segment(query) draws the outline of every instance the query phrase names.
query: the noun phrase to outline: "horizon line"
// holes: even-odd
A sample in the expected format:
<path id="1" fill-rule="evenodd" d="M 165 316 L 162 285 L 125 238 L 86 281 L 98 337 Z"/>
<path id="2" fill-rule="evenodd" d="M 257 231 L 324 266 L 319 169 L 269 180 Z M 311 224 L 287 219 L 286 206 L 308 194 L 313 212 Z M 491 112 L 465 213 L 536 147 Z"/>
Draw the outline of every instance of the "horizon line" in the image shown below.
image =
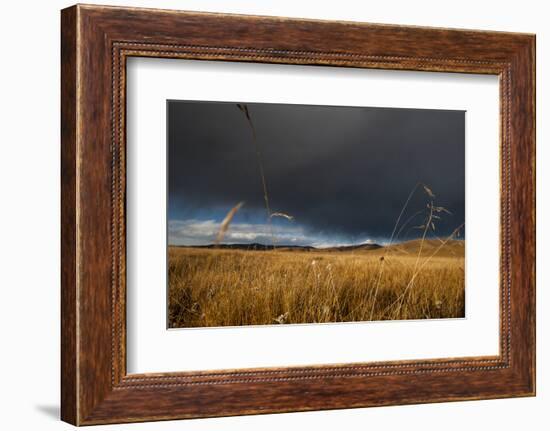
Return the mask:
<path id="1" fill-rule="evenodd" d="M 448 242 L 455 241 L 464 242 L 466 238 L 454 238 L 450 239 L 434 238 L 416 238 L 414 239 L 409 239 L 384 243 L 385 242 L 366 242 L 354 244 L 341 245 L 337 244 L 320 247 L 321 246 L 290 244 L 285 243 L 277 244 L 266 244 L 258 242 L 253 242 L 249 243 L 243 242 L 238 242 L 215 244 L 216 243 L 200 244 L 168 244 L 168 247 L 208 248 L 223 247 L 233 247 L 259 246 L 267 248 L 305 248 L 318 250 L 340 248 L 356 248 L 366 246 L 381 248 L 396 245 L 417 241 L 431 241 Z"/>

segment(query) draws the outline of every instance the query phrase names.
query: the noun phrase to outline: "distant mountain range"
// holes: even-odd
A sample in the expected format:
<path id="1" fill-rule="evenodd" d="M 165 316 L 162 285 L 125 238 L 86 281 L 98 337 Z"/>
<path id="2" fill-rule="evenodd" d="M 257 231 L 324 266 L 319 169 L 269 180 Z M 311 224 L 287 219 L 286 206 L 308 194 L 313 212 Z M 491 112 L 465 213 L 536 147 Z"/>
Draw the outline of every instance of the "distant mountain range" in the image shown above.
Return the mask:
<path id="1" fill-rule="evenodd" d="M 414 255 L 421 251 L 422 255 L 428 255 L 436 252 L 438 256 L 464 256 L 465 241 L 461 240 L 449 240 L 444 245 L 440 239 L 427 239 L 423 241 L 419 240 L 411 240 L 393 244 L 388 246 L 374 243 L 366 243 L 348 246 L 318 247 L 281 244 L 274 245 L 257 243 L 241 244 L 221 244 L 217 245 L 213 244 L 196 246 L 174 246 L 172 247 L 209 249 L 245 250 L 258 251 L 268 251 L 272 250 L 285 251 L 308 252 L 374 252 L 378 251 L 384 253 L 391 250 L 392 254 L 401 255 Z"/>
<path id="2" fill-rule="evenodd" d="M 220 249 L 252 250 L 257 251 L 281 250 L 292 251 L 292 250 L 299 251 L 343 251 L 366 250 L 373 250 L 381 248 L 383 247 L 381 245 L 373 243 L 367 243 L 349 246 L 322 247 L 322 248 L 310 246 L 290 245 L 277 244 L 273 245 L 269 244 L 253 243 L 245 243 L 241 244 L 225 244 L 213 245 L 215 244 L 192 246 L 178 246 L 181 247 L 206 248 L 211 249 L 215 248 Z"/>

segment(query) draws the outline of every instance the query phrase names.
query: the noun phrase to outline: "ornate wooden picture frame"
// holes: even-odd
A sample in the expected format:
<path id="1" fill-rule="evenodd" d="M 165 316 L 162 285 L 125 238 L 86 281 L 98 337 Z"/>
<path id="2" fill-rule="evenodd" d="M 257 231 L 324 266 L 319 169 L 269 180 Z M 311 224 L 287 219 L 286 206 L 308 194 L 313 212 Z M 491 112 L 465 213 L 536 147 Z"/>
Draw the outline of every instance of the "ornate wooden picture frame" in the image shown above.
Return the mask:
<path id="1" fill-rule="evenodd" d="M 535 36 L 524 34 L 414 27 L 110 7 L 77 5 L 62 11 L 61 46 L 62 95 L 62 236 L 61 419 L 79 425 L 359 407 L 526 396 L 535 395 Z M 500 315 L 500 355 L 494 356 L 237 370 L 143 374 L 126 373 L 126 262 L 125 258 L 126 126 L 126 59 L 136 56 L 185 59 L 332 66 L 357 68 L 471 73 L 498 75 L 500 84 L 501 210 Z"/>

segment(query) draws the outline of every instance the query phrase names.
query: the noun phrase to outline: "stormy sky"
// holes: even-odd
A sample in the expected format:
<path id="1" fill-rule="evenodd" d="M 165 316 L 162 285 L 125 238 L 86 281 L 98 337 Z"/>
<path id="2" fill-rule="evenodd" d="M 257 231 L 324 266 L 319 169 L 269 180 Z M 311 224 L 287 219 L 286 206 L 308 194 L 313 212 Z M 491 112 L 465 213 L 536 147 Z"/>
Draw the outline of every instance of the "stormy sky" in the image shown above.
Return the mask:
<path id="1" fill-rule="evenodd" d="M 235 215 L 224 238 L 223 243 L 271 243 L 274 237 L 277 244 L 311 245 L 319 247 L 373 242 L 388 243 L 398 217 L 411 191 L 418 184 L 401 220 L 398 241 L 419 237 L 423 231 L 415 226 L 422 225 L 430 199 L 453 214 L 439 213 L 442 219 L 434 221 L 436 230 L 429 235 L 446 236 L 464 222 L 465 192 L 465 111 L 362 107 L 346 107 L 276 104 L 246 104 L 256 135 L 255 146 L 251 125 L 237 103 L 168 101 L 168 242 L 174 245 L 201 245 L 213 243 L 222 220 L 236 203 L 245 202 Z M 272 217 L 269 227 L 261 176 L 261 166 L 264 173 L 271 213 L 282 212 L 294 218 Z M 421 184 L 427 185 L 436 197 L 431 199 Z"/>

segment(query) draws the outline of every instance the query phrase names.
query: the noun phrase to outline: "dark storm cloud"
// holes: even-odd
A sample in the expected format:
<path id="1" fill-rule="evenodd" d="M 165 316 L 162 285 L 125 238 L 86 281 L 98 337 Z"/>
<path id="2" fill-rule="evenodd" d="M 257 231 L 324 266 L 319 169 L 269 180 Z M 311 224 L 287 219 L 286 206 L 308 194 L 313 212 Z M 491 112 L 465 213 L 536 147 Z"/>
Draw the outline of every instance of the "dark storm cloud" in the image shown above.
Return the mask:
<path id="1" fill-rule="evenodd" d="M 255 127 L 262 157 L 272 210 L 292 214 L 298 223 L 311 234 L 334 235 L 351 238 L 368 236 L 372 238 L 390 238 L 397 217 L 412 188 L 419 182 L 427 184 L 436 195 L 436 203 L 453 212 L 438 223 L 438 234 L 447 234 L 464 221 L 465 139 L 464 111 L 339 107 L 271 104 L 248 104 L 251 119 Z M 238 202 L 245 201 L 247 210 L 262 214 L 264 204 L 261 179 L 250 127 L 243 112 L 238 109 L 236 103 L 221 103 L 168 101 L 169 151 L 169 219 L 208 219 L 217 211 L 225 212 Z M 427 197 L 420 188 L 408 207 L 407 217 L 426 207 Z M 405 236 L 412 237 L 419 233 L 412 229 Z M 411 224 L 421 224 L 420 214 Z"/>

